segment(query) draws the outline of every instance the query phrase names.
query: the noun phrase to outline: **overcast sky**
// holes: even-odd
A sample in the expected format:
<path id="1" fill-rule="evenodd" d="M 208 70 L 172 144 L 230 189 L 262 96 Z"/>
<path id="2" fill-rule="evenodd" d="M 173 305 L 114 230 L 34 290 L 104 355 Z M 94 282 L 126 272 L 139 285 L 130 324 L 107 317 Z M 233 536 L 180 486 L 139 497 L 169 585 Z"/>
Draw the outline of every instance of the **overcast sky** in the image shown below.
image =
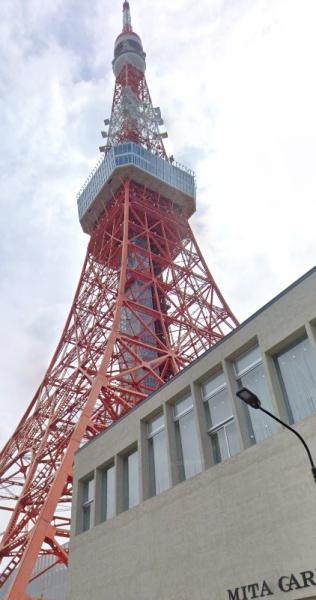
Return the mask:
<path id="1" fill-rule="evenodd" d="M 154 104 L 160 106 L 169 135 L 168 152 L 197 172 L 197 212 L 191 224 L 212 273 L 235 314 L 242 321 L 315 264 L 316 133 L 316 35 L 316 0 L 158 0 L 131 0 L 133 28 L 141 35 L 147 55 L 147 78 Z M 114 80 L 111 70 L 114 39 L 121 29 L 121 0 L 2 0 L 0 10 L 1 203 L 0 242 L 0 319 L 1 335 L 0 442 L 7 439 L 39 384 L 62 331 L 80 273 L 88 239 L 81 231 L 77 217 L 76 194 L 98 158 L 103 119 L 110 115 Z"/>

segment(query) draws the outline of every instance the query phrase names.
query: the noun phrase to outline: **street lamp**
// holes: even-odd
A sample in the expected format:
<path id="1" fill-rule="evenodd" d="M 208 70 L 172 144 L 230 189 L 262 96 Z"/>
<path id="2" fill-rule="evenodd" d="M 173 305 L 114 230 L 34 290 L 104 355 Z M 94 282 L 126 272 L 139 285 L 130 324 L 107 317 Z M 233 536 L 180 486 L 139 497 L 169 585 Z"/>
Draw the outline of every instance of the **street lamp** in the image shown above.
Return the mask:
<path id="1" fill-rule="evenodd" d="M 260 410 L 282 425 L 284 427 L 289 430 L 297 436 L 303 445 L 306 451 L 311 465 L 311 469 L 313 477 L 316 483 L 316 468 L 309 448 L 302 436 L 294 429 L 290 426 L 281 420 L 269 411 L 261 406 L 261 402 L 257 395 L 247 388 L 244 387 L 235 393 L 239 398 L 248 405 L 255 409 L 259 409 Z"/>

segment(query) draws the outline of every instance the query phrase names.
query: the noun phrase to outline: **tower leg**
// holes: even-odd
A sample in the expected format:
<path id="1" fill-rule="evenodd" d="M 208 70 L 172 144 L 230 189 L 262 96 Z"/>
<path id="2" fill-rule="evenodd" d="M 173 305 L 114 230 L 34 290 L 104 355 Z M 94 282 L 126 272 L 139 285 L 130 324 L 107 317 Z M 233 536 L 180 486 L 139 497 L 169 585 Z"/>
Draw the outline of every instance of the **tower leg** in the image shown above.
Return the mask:
<path id="1" fill-rule="evenodd" d="M 68 536 L 68 520 L 58 514 L 59 504 L 71 501 L 72 467 L 75 453 L 82 441 L 92 438 L 216 342 L 236 324 L 203 260 L 184 213 L 170 201 L 128 179 L 118 191 L 92 236 L 76 296 L 60 342 L 41 386 L 15 433 L 2 452 L 0 458 L 0 476 L 2 500 L 15 505 L 10 522 L 0 548 L 1 557 L 11 560 L 2 573 L 2 584 L 15 571 L 15 576 L 6 600 L 24 600 L 35 562 L 41 551 L 54 553 L 60 562 L 66 563 L 67 557 L 59 542 Z"/>

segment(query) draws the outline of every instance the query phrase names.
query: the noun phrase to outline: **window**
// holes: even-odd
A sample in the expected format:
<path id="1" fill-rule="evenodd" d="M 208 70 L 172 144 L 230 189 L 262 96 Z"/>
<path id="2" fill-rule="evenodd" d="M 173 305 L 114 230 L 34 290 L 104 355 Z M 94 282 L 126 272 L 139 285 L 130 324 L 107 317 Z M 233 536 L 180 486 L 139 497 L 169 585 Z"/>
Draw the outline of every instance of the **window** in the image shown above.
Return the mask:
<path id="1" fill-rule="evenodd" d="M 139 504 L 139 483 L 138 460 L 138 451 L 136 450 L 129 454 L 124 457 L 123 471 L 124 483 L 124 510 L 127 510 Z"/>
<path id="2" fill-rule="evenodd" d="M 194 418 L 192 397 L 190 396 L 177 402 L 174 406 L 174 418 L 176 430 L 177 450 L 178 454 L 179 474 L 181 480 L 190 478 L 196 474 L 201 472 L 201 460 L 198 442 L 196 426 Z"/>
<path id="3" fill-rule="evenodd" d="M 280 377 L 281 383 L 291 422 L 296 422 L 316 412 L 316 361 L 308 338 L 305 338 L 276 356 L 277 365 Z"/>
<path id="4" fill-rule="evenodd" d="M 256 346 L 236 360 L 234 364 L 235 371 L 239 387 L 247 387 L 257 395 L 261 401 L 262 406 L 268 410 L 272 411 L 272 406 L 270 397 L 267 386 L 260 348 Z M 247 407 L 246 409 L 249 416 L 249 420 L 250 438 L 256 442 L 260 442 L 274 433 L 277 429 L 277 425 L 271 418 L 260 411 Z"/>
<path id="5" fill-rule="evenodd" d="M 101 475 L 101 521 L 109 520 L 114 517 L 116 513 L 115 506 L 116 495 L 115 492 L 115 469 L 114 464 L 102 470 Z"/>
<path id="6" fill-rule="evenodd" d="M 231 400 L 229 396 L 224 374 L 220 374 L 207 381 L 202 387 L 202 393 L 204 402 L 209 435 L 210 437 L 213 451 L 214 461 L 218 463 L 236 454 L 240 449 L 233 414 Z"/>
<path id="7" fill-rule="evenodd" d="M 86 531 L 90 529 L 93 525 L 92 520 L 92 511 L 94 499 L 94 478 L 90 478 L 82 482 L 82 531 Z"/>
<path id="8" fill-rule="evenodd" d="M 168 466 L 168 457 L 166 441 L 166 434 L 164 420 L 164 416 L 161 415 L 151 420 L 148 424 L 149 454 L 150 495 L 154 496 L 159 494 L 165 490 L 170 486 Z"/>

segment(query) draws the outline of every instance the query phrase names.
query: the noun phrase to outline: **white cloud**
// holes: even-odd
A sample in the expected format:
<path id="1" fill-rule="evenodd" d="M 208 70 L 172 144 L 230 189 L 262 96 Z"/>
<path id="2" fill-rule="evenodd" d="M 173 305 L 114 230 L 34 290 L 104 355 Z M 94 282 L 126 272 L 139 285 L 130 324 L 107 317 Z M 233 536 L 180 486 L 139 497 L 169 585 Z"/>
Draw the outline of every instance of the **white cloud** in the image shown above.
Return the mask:
<path id="1" fill-rule="evenodd" d="M 316 55 L 314 28 L 316 9 L 314 0 L 221 0 L 203 0 L 195 4 L 186 0 L 148 4 L 147 0 L 131 0 L 134 27 L 143 39 L 148 61 L 148 81 L 154 103 L 161 106 L 170 138 L 168 147 L 178 159 L 195 168 L 198 176 L 197 214 L 192 221 L 194 230 L 210 268 L 231 307 L 240 319 L 245 318 L 315 263 L 314 231 L 316 179 L 314 161 L 316 146 L 316 83 L 313 75 Z M 1 146 L 0 159 L 2 178 L 0 238 L 1 263 L 0 268 L 0 323 L 2 335 L 1 363 L 3 368 L 0 410 L 3 440 L 9 435 L 40 381 L 61 332 L 79 275 L 87 240 L 81 232 L 77 218 L 75 195 L 97 159 L 103 118 L 109 116 L 114 83 L 111 66 L 114 39 L 121 27 L 120 5 L 97 0 L 93 4 L 80 0 L 53 0 L 48 3 L 37 0 L 3 0 L 0 30 L 4 53 L 0 59 Z"/>

